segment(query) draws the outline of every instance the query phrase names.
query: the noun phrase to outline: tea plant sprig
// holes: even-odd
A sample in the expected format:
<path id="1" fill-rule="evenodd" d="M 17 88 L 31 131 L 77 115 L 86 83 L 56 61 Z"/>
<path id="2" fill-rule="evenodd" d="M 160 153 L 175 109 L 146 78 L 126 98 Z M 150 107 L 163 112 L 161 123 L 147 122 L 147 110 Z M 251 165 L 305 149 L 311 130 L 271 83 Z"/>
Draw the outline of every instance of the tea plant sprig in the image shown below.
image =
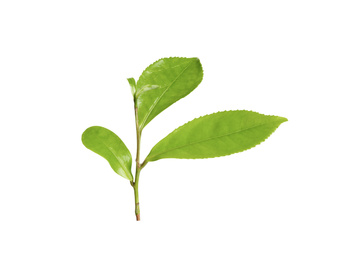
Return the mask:
<path id="1" fill-rule="evenodd" d="M 186 96 L 198 86 L 203 78 L 203 69 L 198 58 L 179 58 L 175 57 L 160 59 L 145 69 L 137 82 L 132 78 L 128 79 L 133 94 L 137 142 L 136 164 L 135 175 L 132 175 L 132 155 L 121 139 L 111 131 L 103 127 L 93 126 L 85 130 L 82 136 L 82 143 L 89 149 L 105 158 L 116 173 L 129 180 L 134 190 L 136 220 L 140 220 L 140 212 L 138 188 L 141 170 L 150 162 L 166 158 L 192 159 L 209 158 L 224 156 L 244 151 L 258 145 L 270 136 L 278 127 L 282 123 L 288 120 L 284 117 L 264 115 L 256 112 L 241 110 L 217 112 L 197 118 L 176 129 L 156 144 L 141 164 L 140 157 L 140 148 L 142 131 L 149 122 L 165 109 L 180 99 Z"/>

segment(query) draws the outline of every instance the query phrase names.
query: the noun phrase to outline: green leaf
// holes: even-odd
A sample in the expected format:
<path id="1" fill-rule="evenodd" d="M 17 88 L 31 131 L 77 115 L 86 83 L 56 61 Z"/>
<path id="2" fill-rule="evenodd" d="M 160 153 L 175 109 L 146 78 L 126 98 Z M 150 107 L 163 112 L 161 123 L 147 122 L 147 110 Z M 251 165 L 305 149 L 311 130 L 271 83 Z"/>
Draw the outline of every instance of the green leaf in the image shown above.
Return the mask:
<path id="1" fill-rule="evenodd" d="M 140 131 L 155 117 L 169 106 L 187 95 L 199 85 L 203 77 L 203 72 L 201 64 L 198 58 L 175 58 L 164 58 L 157 61 L 145 69 L 137 82 L 136 93 L 138 93 L 137 101 L 138 115 L 138 120 Z"/>
<path id="2" fill-rule="evenodd" d="M 129 180 L 132 181 L 133 179 L 131 171 L 132 159 L 130 152 L 121 139 L 115 134 L 111 131 L 103 127 L 97 126 L 92 126 L 85 130 L 82 136 L 82 141 L 85 147 L 100 155 L 106 159 L 109 163 L 112 168 L 116 173 Z"/>
<path id="3" fill-rule="evenodd" d="M 264 115 L 256 112 L 244 111 L 229 111 L 219 112 L 194 119 L 175 130 L 155 145 L 147 157 L 145 161 L 154 161 L 165 158 L 195 159 L 204 158 L 210 158 L 228 155 L 246 150 L 251 148 L 262 142 L 272 134 L 281 123 L 288 120 L 282 117 Z"/>
<path id="4" fill-rule="evenodd" d="M 136 83 L 134 78 L 129 78 L 127 79 L 131 88 L 131 92 L 133 96 L 135 95 L 136 91 Z"/>

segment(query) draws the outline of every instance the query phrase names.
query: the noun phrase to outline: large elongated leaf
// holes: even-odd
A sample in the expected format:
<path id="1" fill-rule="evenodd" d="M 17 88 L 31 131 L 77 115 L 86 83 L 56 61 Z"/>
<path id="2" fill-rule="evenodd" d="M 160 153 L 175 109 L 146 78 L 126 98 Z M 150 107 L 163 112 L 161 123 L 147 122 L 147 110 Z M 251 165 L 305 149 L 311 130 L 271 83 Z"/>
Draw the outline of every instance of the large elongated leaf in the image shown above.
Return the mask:
<path id="1" fill-rule="evenodd" d="M 111 131 L 103 127 L 97 126 L 92 126 L 85 130 L 82 136 L 82 141 L 85 147 L 100 155 L 106 159 L 114 171 L 123 177 L 131 181 L 133 180 L 131 171 L 132 159 L 131 155 L 128 149 L 120 138 L 115 134 Z"/>
<path id="2" fill-rule="evenodd" d="M 201 64 L 198 58 L 164 58 L 157 61 L 145 69 L 138 81 L 136 87 L 138 115 L 139 126 L 141 130 L 156 116 L 169 106 L 187 95 L 197 87 L 202 80 L 203 76 L 203 72 Z"/>
<path id="3" fill-rule="evenodd" d="M 155 161 L 164 158 L 176 158 L 189 159 L 210 158 L 228 155 L 246 150 L 251 148 L 262 142 L 271 135 L 281 123 L 287 121 L 287 119 L 279 116 L 270 116 L 250 111 L 223 111 L 197 118 L 189 122 L 175 130 L 155 145 L 147 157 L 145 161 Z"/>

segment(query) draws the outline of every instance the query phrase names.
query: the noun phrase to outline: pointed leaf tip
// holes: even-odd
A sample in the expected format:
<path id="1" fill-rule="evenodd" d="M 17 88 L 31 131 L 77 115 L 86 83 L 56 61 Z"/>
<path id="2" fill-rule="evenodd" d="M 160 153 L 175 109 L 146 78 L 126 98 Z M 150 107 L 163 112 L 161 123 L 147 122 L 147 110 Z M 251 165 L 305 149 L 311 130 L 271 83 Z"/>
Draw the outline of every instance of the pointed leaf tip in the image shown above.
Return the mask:
<path id="1" fill-rule="evenodd" d="M 93 126 L 88 128 L 83 132 L 82 137 L 82 141 L 85 147 L 98 154 L 105 158 L 109 163 L 111 167 L 116 173 L 129 180 L 132 181 L 133 179 L 131 171 L 132 159 L 130 152 L 121 139 L 115 134 L 111 131 L 103 127 L 97 126 Z"/>

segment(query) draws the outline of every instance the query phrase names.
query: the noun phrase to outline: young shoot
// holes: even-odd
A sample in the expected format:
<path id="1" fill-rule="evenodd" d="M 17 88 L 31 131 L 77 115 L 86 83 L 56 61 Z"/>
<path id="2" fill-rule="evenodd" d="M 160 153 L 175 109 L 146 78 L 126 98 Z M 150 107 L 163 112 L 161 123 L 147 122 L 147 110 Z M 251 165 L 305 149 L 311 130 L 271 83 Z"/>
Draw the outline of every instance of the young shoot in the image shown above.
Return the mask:
<path id="1" fill-rule="evenodd" d="M 132 175 L 132 157 L 130 151 L 119 137 L 111 131 L 103 127 L 93 126 L 86 129 L 82 135 L 82 143 L 89 149 L 105 158 L 116 173 L 130 181 L 134 191 L 136 220 L 140 221 L 139 195 L 138 191 L 140 174 L 147 164 L 165 158 L 193 159 L 210 158 L 229 155 L 247 150 L 256 146 L 265 140 L 287 119 L 283 117 L 266 115 L 251 111 L 238 110 L 218 112 L 197 118 L 179 127 L 169 134 L 155 145 L 143 161 L 140 157 L 140 148 L 142 132 L 151 120 L 171 105 L 191 92 L 199 85 L 203 78 L 203 71 L 199 58 L 182 58 L 175 57 L 160 59 L 145 69 L 137 82 L 132 78 L 128 79 L 132 92 L 134 103 L 137 148 L 136 159 L 136 169 Z"/>

